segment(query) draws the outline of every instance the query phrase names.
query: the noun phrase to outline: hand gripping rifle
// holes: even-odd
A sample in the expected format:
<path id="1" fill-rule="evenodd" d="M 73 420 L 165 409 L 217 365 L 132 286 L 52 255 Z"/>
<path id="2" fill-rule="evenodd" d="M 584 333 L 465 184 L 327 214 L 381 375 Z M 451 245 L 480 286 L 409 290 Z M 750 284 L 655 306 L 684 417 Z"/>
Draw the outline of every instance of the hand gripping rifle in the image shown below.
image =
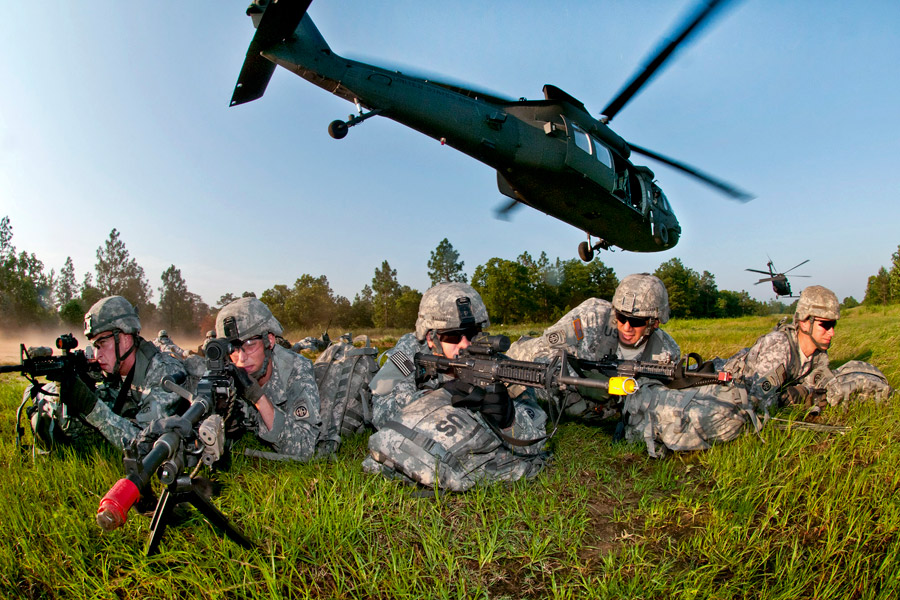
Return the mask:
<path id="1" fill-rule="evenodd" d="M 0 373 L 19 373 L 31 383 L 30 395 L 24 397 L 16 412 L 16 448 L 22 448 L 21 440 L 25 430 L 21 423 L 21 417 L 26 404 L 30 399 L 32 404 L 26 411 L 29 418 L 36 412 L 43 408 L 36 403 L 42 394 L 59 397 L 60 401 L 55 405 L 56 423 L 61 423 L 63 406 L 66 400 L 68 382 L 75 377 L 81 377 L 90 389 L 94 389 L 94 381 L 90 373 L 100 373 L 99 363 L 85 354 L 83 350 L 74 350 L 78 345 L 78 340 L 70 333 L 59 336 L 56 341 L 56 347 L 61 350 L 61 354 L 53 354 L 50 348 L 42 347 L 27 349 L 24 344 L 20 344 L 21 362 L 17 365 L 0 365 Z M 37 380 L 38 377 L 60 382 L 60 393 L 49 392 L 43 389 L 44 383 Z"/>
<path id="2" fill-rule="evenodd" d="M 192 403 L 181 418 L 188 420 L 192 429 L 187 435 L 177 427 L 165 429 L 153 442 L 149 450 L 141 458 L 142 442 L 152 425 L 125 451 L 125 467 L 127 476 L 116 483 L 101 500 L 96 517 L 97 524 L 106 531 L 112 531 L 125 523 L 129 511 L 149 484 L 154 473 L 158 473 L 159 481 L 166 486 L 160 497 L 151 521 L 150 534 L 144 549 L 147 556 L 156 552 L 174 507 L 180 503 L 191 503 L 213 525 L 233 541 L 246 548 L 254 548 L 254 544 L 238 529 L 199 491 L 194 478 L 202 465 L 213 466 L 225 451 L 223 416 L 215 412 L 217 406 L 232 405 L 236 393 L 234 383 L 227 368 L 228 342 L 222 339 L 210 339 L 206 345 L 207 371 L 199 383 L 196 396 L 191 394 L 170 380 L 164 382 L 164 388 L 180 395 Z"/>

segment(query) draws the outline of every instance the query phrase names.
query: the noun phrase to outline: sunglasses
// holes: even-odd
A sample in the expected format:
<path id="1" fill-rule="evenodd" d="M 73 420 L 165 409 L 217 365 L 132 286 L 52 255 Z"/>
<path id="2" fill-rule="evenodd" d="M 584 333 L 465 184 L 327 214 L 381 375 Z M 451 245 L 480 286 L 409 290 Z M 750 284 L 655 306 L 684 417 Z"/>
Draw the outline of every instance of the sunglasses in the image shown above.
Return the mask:
<path id="1" fill-rule="evenodd" d="M 817 319 L 816 321 L 823 330 L 833 330 L 836 325 L 836 320 L 821 320 Z"/>
<path id="2" fill-rule="evenodd" d="M 231 353 L 232 356 L 242 350 L 246 354 L 248 354 L 256 351 L 262 343 L 262 336 L 258 335 L 243 341 L 239 340 L 234 340 L 231 342 L 234 349 Z"/>
<path id="3" fill-rule="evenodd" d="M 620 313 L 616 311 L 616 317 L 617 321 L 621 324 L 625 324 L 626 322 L 634 328 L 645 327 L 649 323 L 649 318 L 635 317 L 630 317 Z"/>
<path id="4" fill-rule="evenodd" d="M 466 338 L 470 341 L 481 331 L 480 327 L 469 327 L 464 329 L 449 330 L 441 332 L 437 332 L 438 337 L 441 342 L 451 344 L 459 344 L 464 336 Z"/>

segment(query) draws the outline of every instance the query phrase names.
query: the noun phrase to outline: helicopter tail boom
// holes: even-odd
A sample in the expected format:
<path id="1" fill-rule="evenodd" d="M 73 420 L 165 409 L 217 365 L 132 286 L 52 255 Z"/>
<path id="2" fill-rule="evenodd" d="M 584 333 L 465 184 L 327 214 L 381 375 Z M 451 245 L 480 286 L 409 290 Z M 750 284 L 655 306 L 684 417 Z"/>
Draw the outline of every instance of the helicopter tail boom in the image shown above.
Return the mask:
<path id="1" fill-rule="evenodd" d="M 306 0 L 273 2 L 265 0 L 255 0 L 247 10 L 247 14 L 253 18 L 256 32 L 250 44 L 229 106 L 234 106 L 255 100 L 263 96 L 277 64 L 262 56 L 262 53 L 293 35 L 297 29 L 312 0 Z M 327 46 L 322 38 L 318 42 Z"/>

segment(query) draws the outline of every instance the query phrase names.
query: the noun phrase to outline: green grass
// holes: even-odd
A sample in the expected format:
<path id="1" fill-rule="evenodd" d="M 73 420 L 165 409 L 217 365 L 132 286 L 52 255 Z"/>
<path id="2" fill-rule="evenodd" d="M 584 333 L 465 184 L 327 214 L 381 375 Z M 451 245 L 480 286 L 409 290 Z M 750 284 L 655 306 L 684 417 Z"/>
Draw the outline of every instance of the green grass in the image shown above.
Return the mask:
<path id="1" fill-rule="evenodd" d="M 553 440 L 554 462 L 534 480 L 421 499 L 409 488 L 361 473 L 366 436 L 347 439 L 335 461 L 304 464 L 271 463 L 236 455 L 230 470 L 212 475 L 222 486 L 213 502 L 261 548 L 248 551 L 219 536 L 192 508 L 167 530 L 158 555 L 147 559 L 142 553 L 150 520 L 133 514 L 122 529 L 107 534 L 93 523 L 99 499 L 122 474 L 121 458 L 110 448 L 71 450 L 35 460 L 13 448 L 13 420 L 25 382 L 5 375 L 0 386 L 0 598 L 692 598 L 894 598 L 900 593 L 900 403 L 829 408 L 820 421 L 851 427 L 846 435 L 770 429 L 706 451 L 652 461 L 641 446 L 612 443 L 609 428 L 566 422 Z M 884 312 L 853 309 L 841 320 L 831 354 L 833 367 L 857 357 L 880 366 L 895 386 L 900 384 L 899 308 Z M 685 350 L 725 357 L 769 330 L 777 318 L 677 321 L 666 326 Z"/>

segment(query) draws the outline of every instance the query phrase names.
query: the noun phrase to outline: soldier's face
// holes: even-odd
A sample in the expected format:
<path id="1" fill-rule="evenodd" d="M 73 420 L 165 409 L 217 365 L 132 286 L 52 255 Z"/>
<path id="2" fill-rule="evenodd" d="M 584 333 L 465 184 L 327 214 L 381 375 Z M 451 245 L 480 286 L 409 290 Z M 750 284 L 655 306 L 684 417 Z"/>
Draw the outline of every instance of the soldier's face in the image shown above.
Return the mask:
<path id="1" fill-rule="evenodd" d="M 618 335 L 619 342 L 626 346 L 633 346 L 639 342 L 647 332 L 649 326 L 649 319 L 636 317 L 630 317 L 617 312 L 616 314 Z"/>
<path id="2" fill-rule="evenodd" d="M 808 331 L 801 327 L 801 331 L 808 334 L 811 337 L 817 348 L 828 351 L 835 332 L 836 321 L 814 318 L 806 322 L 808 325 Z"/>
<path id="3" fill-rule="evenodd" d="M 441 351 L 445 357 L 452 359 L 457 358 L 460 352 L 470 346 L 471 339 L 481 331 L 478 327 L 468 328 L 468 329 L 443 332 L 437 332 L 437 338 L 441 346 Z M 429 346 L 433 349 L 434 345 L 429 336 L 428 340 Z"/>
<path id="4" fill-rule="evenodd" d="M 267 343 L 271 345 L 274 343 L 274 336 L 268 334 L 267 336 L 270 340 L 260 336 L 245 340 L 239 348 L 230 354 L 231 359 L 234 364 L 249 373 L 255 373 L 261 369 L 265 361 L 265 348 Z"/>
<path id="5" fill-rule="evenodd" d="M 104 333 L 90 341 L 95 350 L 95 356 L 102 370 L 108 374 L 113 374 L 116 361 L 116 344 L 115 337 L 118 336 L 119 342 L 119 355 L 122 356 L 133 346 L 134 342 L 131 335 Z M 133 355 L 129 355 L 129 359 L 133 359 Z"/>

